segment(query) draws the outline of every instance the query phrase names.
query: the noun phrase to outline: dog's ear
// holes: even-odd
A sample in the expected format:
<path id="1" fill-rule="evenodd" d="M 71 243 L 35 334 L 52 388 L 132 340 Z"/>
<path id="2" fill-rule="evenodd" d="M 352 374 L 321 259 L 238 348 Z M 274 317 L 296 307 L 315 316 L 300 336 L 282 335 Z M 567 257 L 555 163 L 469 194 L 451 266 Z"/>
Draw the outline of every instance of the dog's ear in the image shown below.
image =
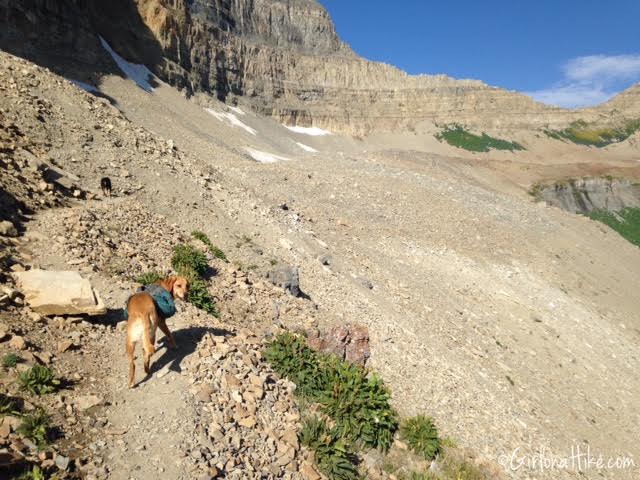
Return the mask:
<path id="1" fill-rule="evenodd" d="M 176 276 L 171 276 L 162 281 L 162 286 L 169 292 L 173 295 L 173 288 L 177 278 Z"/>

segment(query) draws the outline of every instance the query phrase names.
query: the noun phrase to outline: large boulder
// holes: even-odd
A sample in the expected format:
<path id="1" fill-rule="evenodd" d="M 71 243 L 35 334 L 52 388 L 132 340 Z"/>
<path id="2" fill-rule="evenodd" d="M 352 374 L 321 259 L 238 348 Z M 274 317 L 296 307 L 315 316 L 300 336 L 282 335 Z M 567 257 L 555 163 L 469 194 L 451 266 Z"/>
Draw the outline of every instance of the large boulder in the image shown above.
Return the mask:
<path id="1" fill-rule="evenodd" d="M 297 267 L 292 267 L 282 266 L 267 273 L 266 278 L 273 284 L 282 288 L 286 291 L 289 291 L 292 295 L 296 297 L 300 296 L 299 279 L 299 272 Z"/>
<path id="2" fill-rule="evenodd" d="M 36 312 L 45 315 L 73 315 L 77 314 L 102 315 L 106 313 L 106 307 L 98 294 L 93 288 L 88 280 L 82 278 L 77 271 L 49 271 L 34 269 L 23 272 L 17 272 L 13 274 L 18 288 L 22 293 L 30 307 Z"/>

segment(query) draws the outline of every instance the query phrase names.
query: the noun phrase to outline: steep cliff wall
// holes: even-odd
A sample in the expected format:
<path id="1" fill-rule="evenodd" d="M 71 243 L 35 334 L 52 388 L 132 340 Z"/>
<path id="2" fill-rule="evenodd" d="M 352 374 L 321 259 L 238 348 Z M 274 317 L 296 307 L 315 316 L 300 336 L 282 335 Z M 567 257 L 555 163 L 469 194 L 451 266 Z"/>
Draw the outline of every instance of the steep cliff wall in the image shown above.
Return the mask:
<path id="1" fill-rule="evenodd" d="M 146 64 L 161 78 L 188 93 L 207 92 L 226 102 L 232 97 L 241 97 L 256 110 L 288 124 L 320 127 L 338 132 L 364 134 L 374 131 L 419 128 L 421 122 L 459 122 L 478 129 L 503 129 L 560 128 L 577 119 L 593 122 L 610 120 L 611 116 L 624 114 L 630 102 L 635 104 L 633 113 L 638 115 L 638 92 L 630 93 L 626 99 L 612 101 L 606 108 L 573 112 L 540 104 L 523 95 L 492 87 L 474 80 L 455 80 L 445 76 L 411 76 L 391 66 L 362 59 L 340 40 L 326 10 L 314 0 L 114 0 L 110 2 L 70 0 L 0 0 L 0 19 L 7 28 L 0 32 L 0 47 L 56 68 L 108 70 L 111 64 L 97 41 L 97 34 L 104 36 L 118 53 L 130 60 Z"/>

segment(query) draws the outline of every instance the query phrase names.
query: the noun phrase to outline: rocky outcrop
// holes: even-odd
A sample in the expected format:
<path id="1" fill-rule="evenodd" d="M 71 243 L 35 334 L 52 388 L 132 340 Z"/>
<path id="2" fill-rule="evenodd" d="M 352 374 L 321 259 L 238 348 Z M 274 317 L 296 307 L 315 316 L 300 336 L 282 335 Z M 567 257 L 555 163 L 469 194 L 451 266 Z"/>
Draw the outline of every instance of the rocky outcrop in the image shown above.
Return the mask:
<path id="1" fill-rule="evenodd" d="M 370 357 L 369 338 L 369 332 L 366 326 L 358 324 L 346 324 L 333 327 L 330 330 L 323 334 L 318 331 L 310 332 L 307 339 L 308 345 L 314 350 L 335 355 L 341 359 L 360 366 L 365 366 Z"/>
<path id="2" fill-rule="evenodd" d="M 574 213 L 586 213 L 596 210 L 602 210 L 616 212 L 629 207 L 640 207 L 640 185 L 625 179 L 603 178 L 582 178 L 564 181 L 549 185 L 536 187 L 536 196 L 550 204 L 564 209 Z"/>

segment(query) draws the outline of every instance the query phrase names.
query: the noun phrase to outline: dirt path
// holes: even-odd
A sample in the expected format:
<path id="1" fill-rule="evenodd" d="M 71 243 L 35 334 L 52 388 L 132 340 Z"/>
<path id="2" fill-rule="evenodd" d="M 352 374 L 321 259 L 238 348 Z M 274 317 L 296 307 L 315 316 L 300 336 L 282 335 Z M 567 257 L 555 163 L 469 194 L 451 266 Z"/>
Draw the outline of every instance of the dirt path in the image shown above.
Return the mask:
<path id="1" fill-rule="evenodd" d="M 265 331 L 258 322 L 249 330 L 236 323 L 217 320 L 187 303 L 177 302 L 178 313 L 167 321 L 179 347 L 175 350 L 167 349 L 164 336 L 159 330 L 150 375 L 146 378 L 143 371 L 140 346 L 137 351 L 135 388 L 127 388 L 127 362 L 124 349 L 126 324 L 121 319 L 121 307 L 136 287 L 135 283 L 107 274 L 109 262 L 100 267 L 87 262 L 83 254 L 73 249 L 88 240 L 83 232 L 110 228 L 120 232 L 121 223 L 135 223 L 138 230 L 152 228 L 135 215 L 142 211 L 135 201 L 114 198 L 101 202 L 80 202 L 70 207 L 41 211 L 29 222 L 22 249 L 31 259 L 31 265 L 49 270 L 79 269 L 101 295 L 108 309 L 107 316 L 81 323 L 87 333 L 72 333 L 80 344 L 76 353 L 65 356 L 64 373 L 79 372 L 79 382 L 70 394 L 82 393 L 94 404 L 85 413 L 89 429 L 83 432 L 92 442 L 80 446 L 89 449 L 88 463 L 79 466 L 89 479 L 139 480 L 208 478 L 222 474 L 228 478 L 300 478 L 299 469 L 310 463 L 299 449 L 295 433 L 299 418 L 289 382 L 276 379 L 262 359 L 261 352 Z M 244 285 L 244 291 L 252 287 L 247 275 L 230 266 L 227 271 L 219 272 L 216 278 L 234 292 Z M 271 305 L 270 297 L 259 294 L 253 303 Z M 97 221 L 85 230 L 80 227 L 88 217 Z M 219 304 L 223 311 L 234 305 L 232 301 Z M 108 213 L 119 208 L 120 218 Z M 286 295 L 273 287 L 273 292 L 279 296 Z M 114 242 L 123 242 L 114 232 Z"/>
<path id="2" fill-rule="evenodd" d="M 119 309 L 132 290 L 116 283 L 110 278 L 95 272 L 85 274 L 104 297 L 110 312 L 106 320 L 112 328 L 105 330 L 98 340 L 99 348 L 91 352 L 99 357 L 100 368 L 92 371 L 96 393 L 106 406 L 102 414 L 107 422 L 103 426 L 105 435 L 89 446 L 95 453 L 93 460 L 95 467 L 90 475 L 103 476 L 117 480 L 153 480 L 160 475 L 175 479 L 194 478 L 190 472 L 194 465 L 184 456 L 196 442 L 204 442 L 196 434 L 198 421 L 189 382 L 183 363 L 193 354 L 202 335 L 193 334 L 195 323 L 184 310 L 168 322 L 180 346 L 176 352 L 167 350 L 162 333 L 158 332 L 157 340 L 158 350 L 153 359 L 151 376 L 146 377 L 142 369 L 141 352 L 138 345 L 137 357 L 136 388 L 128 389 L 126 382 L 127 362 L 124 348 L 125 322 L 119 322 Z M 51 252 L 42 245 L 48 240 L 47 226 L 58 216 L 69 214 L 64 210 L 51 210 L 39 214 L 29 226 L 29 238 L 37 240 L 29 246 L 36 252 Z M 70 258 L 48 254 L 35 260 L 47 269 L 68 269 Z"/>

